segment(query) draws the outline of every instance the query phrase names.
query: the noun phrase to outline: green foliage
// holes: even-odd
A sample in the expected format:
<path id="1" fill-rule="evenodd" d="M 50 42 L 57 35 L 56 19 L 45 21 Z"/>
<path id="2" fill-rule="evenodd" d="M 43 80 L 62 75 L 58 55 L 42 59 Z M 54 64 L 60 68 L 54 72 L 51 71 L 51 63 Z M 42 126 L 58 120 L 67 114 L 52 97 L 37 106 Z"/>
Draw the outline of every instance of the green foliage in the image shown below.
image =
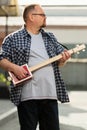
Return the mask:
<path id="1" fill-rule="evenodd" d="M 0 82 L 4 83 L 8 86 L 10 85 L 10 81 L 9 83 L 8 79 L 6 79 L 5 75 L 2 73 L 0 73 Z"/>

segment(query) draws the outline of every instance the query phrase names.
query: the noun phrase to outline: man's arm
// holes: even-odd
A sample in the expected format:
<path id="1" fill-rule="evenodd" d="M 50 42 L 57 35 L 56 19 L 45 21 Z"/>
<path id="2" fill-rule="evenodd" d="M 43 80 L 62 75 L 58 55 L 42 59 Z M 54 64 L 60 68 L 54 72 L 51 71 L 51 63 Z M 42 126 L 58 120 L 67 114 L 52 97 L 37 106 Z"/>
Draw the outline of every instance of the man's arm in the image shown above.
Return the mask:
<path id="1" fill-rule="evenodd" d="M 0 59 L 0 67 L 7 71 L 13 72 L 17 78 L 18 77 L 20 79 L 24 78 L 24 76 L 25 78 L 27 73 L 25 69 L 24 69 L 20 66 L 13 63 L 6 59 L 2 59 L 1 61 Z"/>

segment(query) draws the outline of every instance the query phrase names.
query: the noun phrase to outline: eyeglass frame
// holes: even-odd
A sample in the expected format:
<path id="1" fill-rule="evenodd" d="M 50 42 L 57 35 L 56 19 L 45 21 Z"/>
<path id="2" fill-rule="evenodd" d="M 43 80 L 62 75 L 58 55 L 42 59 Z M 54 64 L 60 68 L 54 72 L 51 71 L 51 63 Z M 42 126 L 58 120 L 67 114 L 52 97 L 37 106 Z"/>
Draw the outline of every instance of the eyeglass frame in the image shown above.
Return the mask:
<path id="1" fill-rule="evenodd" d="M 45 17 L 46 17 L 46 14 L 42 14 L 38 13 L 39 14 L 37 14 L 35 13 L 31 15 L 39 15 Z"/>

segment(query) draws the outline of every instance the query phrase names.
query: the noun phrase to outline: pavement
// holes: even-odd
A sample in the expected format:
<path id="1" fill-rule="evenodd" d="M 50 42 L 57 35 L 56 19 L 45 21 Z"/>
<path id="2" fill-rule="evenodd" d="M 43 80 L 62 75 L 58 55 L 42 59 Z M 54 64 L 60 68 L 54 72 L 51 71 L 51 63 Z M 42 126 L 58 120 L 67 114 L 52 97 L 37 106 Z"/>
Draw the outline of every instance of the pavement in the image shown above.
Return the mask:
<path id="1" fill-rule="evenodd" d="M 58 102 L 59 108 L 59 112 L 60 126 L 60 130 L 87 130 L 87 91 L 71 91 L 70 93 L 69 91 L 70 103 L 63 104 L 59 103 Z M 4 100 L 0 99 L 0 130 L 19 130 L 20 128 L 18 118 L 16 107 L 9 101 L 11 100 Z M 38 126 L 37 125 L 37 130 L 39 130 Z"/>

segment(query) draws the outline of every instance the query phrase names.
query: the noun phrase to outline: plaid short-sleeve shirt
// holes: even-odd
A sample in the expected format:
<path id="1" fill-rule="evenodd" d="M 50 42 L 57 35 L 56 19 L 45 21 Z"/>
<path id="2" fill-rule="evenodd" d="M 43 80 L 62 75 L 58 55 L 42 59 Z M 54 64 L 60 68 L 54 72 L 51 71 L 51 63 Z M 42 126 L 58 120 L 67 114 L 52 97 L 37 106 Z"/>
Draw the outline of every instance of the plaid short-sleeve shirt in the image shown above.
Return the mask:
<path id="1" fill-rule="evenodd" d="M 22 64 L 28 63 L 29 59 L 30 50 L 31 44 L 31 37 L 25 28 L 21 28 L 21 29 L 15 32 L 8 35 L 4 40 L 2 46 L 2 53 L 0 53 L 0 59 L 1 61 L 4 57 L 5 58 L 14 63 L 20 65 L 24 65 Z M 61 53 L 64 49 L 62 45 L 60 44 L 52 33 L 48 33 L 41 29 L 41 31 L 40 29 L 42 35 L 46 50 L 49 56 L 49 58 L 53 57 Z M 55 79 L 56 85 L 57 96 L 59 101 L 63 103 L 68 102 L 69 102 L 69 99 L 64 82 L 61 76 L 58 65 L 58 61 L 53 63 L 52 64 L 54 72 Z M 11 83 L 10 90 L 10 96 L 11 100 L 15 105 L 19 105 L 21 97 L 21 94 L 22 86 L 14 87 L 13 83 L 12 85 Z"/>

